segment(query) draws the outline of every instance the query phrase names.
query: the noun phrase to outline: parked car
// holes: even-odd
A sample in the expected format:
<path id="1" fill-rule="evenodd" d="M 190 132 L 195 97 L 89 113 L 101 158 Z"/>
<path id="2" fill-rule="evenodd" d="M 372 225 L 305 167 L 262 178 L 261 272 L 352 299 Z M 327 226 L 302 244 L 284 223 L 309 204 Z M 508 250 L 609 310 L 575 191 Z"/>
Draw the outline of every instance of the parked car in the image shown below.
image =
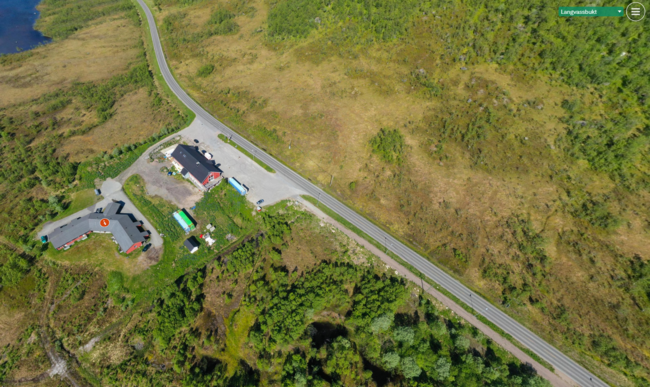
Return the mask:
<path id="1" fill-rule="evenodd" d="M 194 141 L 197 145 L 200 141 L 198 139 L 194 139 Z"/>
<path id="2" fill-rule="evenodd" d="M 102 213 L 103 208 L 99 207 L 101 208 L 97 208 L 96 210 L 96 213 Z"/>
<path id="3" fill-rule="evenodd" d="M 150 243 L 146 245 L 145 245 L 142 251 L 142 252 L 146 252 L 151 246 L 151 243 Z"/>
<path id="4" fill-rule="evenodd" d="M 40 238 L 42 243 L 44 244 L 48 242 L 48 240 L 47 236 L 43 235 L 45 236 L 41 236 L 41 238 Z"/>
<path id="5" fill-rule="evenodd" d="M 262 199 L 260 199 L 257 203 L 256 201 L 256 205 L 259 206 L 265 201 Z"/>

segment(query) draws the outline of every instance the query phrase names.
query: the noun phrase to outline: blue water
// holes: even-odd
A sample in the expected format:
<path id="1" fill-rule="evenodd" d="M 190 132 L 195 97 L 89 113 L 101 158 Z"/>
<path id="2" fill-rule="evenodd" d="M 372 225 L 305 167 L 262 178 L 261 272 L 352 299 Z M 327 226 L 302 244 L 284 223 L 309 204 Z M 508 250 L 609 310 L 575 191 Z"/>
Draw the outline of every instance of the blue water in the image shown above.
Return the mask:
<path id="1" fill-rule="evenodd" d="M 0 54 L 16 53 L 18 48 L 22 51 L 30 49 L 40 44 L 48 43 L 52 40 L 44 36 L 41 32 L 34 30 L 34 25 L 39 16 L 39 12 L 35 8 L 41 0 L 0 0 Z"/>

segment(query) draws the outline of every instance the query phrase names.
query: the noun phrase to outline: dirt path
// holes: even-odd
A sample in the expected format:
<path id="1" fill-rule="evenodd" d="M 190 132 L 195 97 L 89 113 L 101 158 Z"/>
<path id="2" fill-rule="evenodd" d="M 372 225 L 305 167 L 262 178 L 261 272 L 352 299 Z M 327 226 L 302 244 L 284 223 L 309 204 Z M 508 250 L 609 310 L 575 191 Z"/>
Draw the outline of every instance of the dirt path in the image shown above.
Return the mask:
<path id="1" fill-rule="evenodd" d="M 537 374 L 550 382 L 553 386 L 560 387 L 574 387 L 578 386 L 566 375 L 557 370 L 554 373 L 536 361 L 508 340 L 477 319 L 474 315 L 468 312 L 449 298 L 433 287 L 425 284 L 423 289 L 459 316 L 467 321 L 500 346 L 509 352 L 523 363 L 530 364 Z M 404 277 L 419 287 L 422 283 L 421 279 L 372 244 L 321 211 L 309 202 L 298 196 L 293 198 L 299 202 L 308 210 L 324 221 L 333 225 L 349 237 L 367 249 L 382 260 L 386 265 L 394 270 L 396 274 Z"/>
<path id="2" fill-rule="evenodd" d="M 74 289 L 82 283 L 82 280 L 79 280 L 78 282 L 74 284 L 71 288 L 67 290 L 65 294 L 58 300 L 52 303 L 49 310 L 50 314 L 54 310 L 56 306 L 67 298 L 71 293 Z"/>

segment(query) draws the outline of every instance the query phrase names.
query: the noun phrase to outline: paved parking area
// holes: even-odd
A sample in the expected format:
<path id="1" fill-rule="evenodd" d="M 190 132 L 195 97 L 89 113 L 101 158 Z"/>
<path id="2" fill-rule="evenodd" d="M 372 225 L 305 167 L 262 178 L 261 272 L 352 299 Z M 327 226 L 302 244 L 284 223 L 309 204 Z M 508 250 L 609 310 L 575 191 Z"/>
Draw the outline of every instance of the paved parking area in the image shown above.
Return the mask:
<path id="1" fill-rule="evenodd" d="M 188 144 L 198 145 L 200 151 L 205 150 L 213 155 L 213 159 L 223 172 L 224 177 L 233 177 L 249 189 L 247 199 L 253 203 L 264 198 L 264 205 L 269 205 L 296 195 L 304 194 L 304 192 L 283 176 L 275 173 L 269 173 L 252 160 L 230 145 L 225 143 L 218 138 L 219 132 L 202 124 L 198 118 L 188 127 L 179 133 Z M 195 139 L 199 140 L 198 144 L 193 143 Z M 221 184 L 227 184 L 226 180 Z"/>

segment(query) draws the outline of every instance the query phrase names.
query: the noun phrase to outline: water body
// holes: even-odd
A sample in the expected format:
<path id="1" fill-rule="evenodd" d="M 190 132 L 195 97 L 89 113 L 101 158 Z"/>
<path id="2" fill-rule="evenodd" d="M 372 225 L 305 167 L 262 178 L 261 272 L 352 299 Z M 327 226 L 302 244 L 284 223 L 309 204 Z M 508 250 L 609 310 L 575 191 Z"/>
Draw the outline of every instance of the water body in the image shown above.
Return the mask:
<path id="1" fill-rule="evenodd" d="M 41 0 L 0 0 L 0 54 L 14 53 L 18 52 L 17 47 L 21 51 L 28 50 L 40 44 L 44 44 L 50 42 L 50 38 L 44 36 L 41 32 L 34 30 L 34 25 L 40 14 L 35 8 Z"/>

